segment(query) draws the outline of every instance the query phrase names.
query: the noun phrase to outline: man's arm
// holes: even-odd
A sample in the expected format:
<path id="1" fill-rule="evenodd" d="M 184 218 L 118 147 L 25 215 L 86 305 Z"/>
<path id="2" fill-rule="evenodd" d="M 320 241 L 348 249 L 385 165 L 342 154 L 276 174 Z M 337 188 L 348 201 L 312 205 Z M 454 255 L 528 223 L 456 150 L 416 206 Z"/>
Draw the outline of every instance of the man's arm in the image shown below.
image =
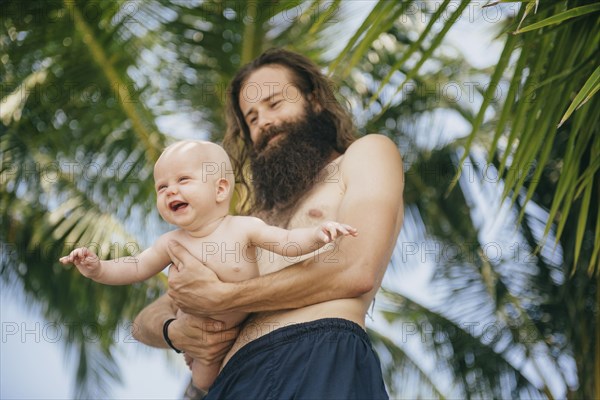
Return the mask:
<path id="1" fill-rule="evenodd" d="M 402 161 L 396 146 L 388 139 L 379 135 L 369 135 L 358 140 L 349 147 L 340 166 L 342 179 L 346 190 L 335 219 L 355 227 L 361 234 L 356 238 L 342 238 L 333 254 L 329 257 L 324 255 L 314 262 L 289 267 L 276 272 L 245 281 L 229 283 L 221 282 L 209 268 L 198 268 L 199 261 L 195 259 L 180 245 L 173 243 L 169 245 L 172 260 L 180 267 L 169 274 L 169 294 L 184 311 L 200 315 L 236 311 L 255 312 L 295 308 L 339 298 L 351 298 L 369 294 L 378 289 L 391 256 L 403 219 L 403 203 L 402 199 L 403 183 Z"/>
<path id="2" fill-rule="evenodd" d="M 168 295 L 163 295 L 142 310 L 136 317 L 132 326 L 132 334 L 135 339 L 149 346 L 163 348 L 169 347 L 162 336 L 164 322 L 168 319 L 176 317 L 177 308 Z"/>
<path id="3" fill-rule="evenodd" d="M 239 328 L 235 327 L 227 330 L 222 330 L 225 326 L 222 322 L 208 318 L 199 318 L 178 311 L 175 305 L 169 296 L 163 295 L 142 310 L 137 316 L 132 327 L 132 333 L 135 339 L 149 346 L 161 348 L 169 348 L 163 337 L 163 326 L 165 321 L 172 318 L 177 318 L 168 327 L 169 338 L 174 346 L 194 358 L 210 364 L 217 360 L 221 360 L 230 349 L 239 332 Z"/>

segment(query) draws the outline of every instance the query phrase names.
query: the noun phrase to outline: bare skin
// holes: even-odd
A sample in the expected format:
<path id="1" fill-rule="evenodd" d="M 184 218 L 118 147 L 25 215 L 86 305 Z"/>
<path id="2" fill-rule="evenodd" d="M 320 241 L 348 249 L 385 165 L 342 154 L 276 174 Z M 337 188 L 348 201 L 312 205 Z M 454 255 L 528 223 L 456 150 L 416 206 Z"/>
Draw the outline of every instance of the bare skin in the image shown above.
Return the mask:
<path id="1" fill-rule="evenodd" d="M 296 259 L 330 243 L 342 235 L 357 235 L 356 229 L 333 221 L 324 221 L 316 227 L 288 230 L 268 225 L 256 217 L 227 215 L 233 186 L 233 177 L 225 178 L 227 171 L 231 171 L 228 157 L 224 150 L 215 144 L 207 142 L 183 141 L 171 146 L 165 150 L 155 165 L 154 176 L 157 195 L 157 207 L 164 220 L 180 227 L 161 236 L 154 244 L 139 255 L 112 260 L 100 260 L 94 252 L 86 248 L 78 248 L 59 260 L 64 264 L 73 263 L 83 275 L 101 283 L 113 285 L 129 284 L 147 279 L 163 270 L 171 261 L 168 248 L 169 242 L 174 241 L 191 250 L 193 255 L 216 274 L 220 280 L 228 282 L 246 280 L 259 275 L 258 262 L 260 249 L 269 250 L 286 258 Z M 212 365 L 205 360 L 198 363 L 189 358 L 194 384 L 199 388 L 208 389 L 218 374 L 222 359 L 213 359 Z M 246 318 L 247 312 L 237 311 L 232 313 L 216 314 L 212 312 L 211 317 L 224 323 L 225 330 L 237 326 Z M 196 326 L 198 321 L 177 310 L 177 318 Z"/>
<path id="2" fill-rule="evenodd" d="M 225 362 L 245 344 L 277 328 L 296 323 L 331 317 L 348 319 L 364 327 L 366 313 L 381 283 L 395 240 L 385 240 L 384 232 L 390 237 L 396 238 L 401 225 L 401 215 L 385 220 L 385 214 L 378 216 L 374 206 L 352 207 L 352 202 L 360 200 L 359 195 L 360 189 L 369 190 L 356 182 L 356 193 L 352 193 L 352 180 L 346 181 L 353 168 L 360 169 L 359 157 L 354 160 L 349 159 L 359 150 L 357 145 L 364 145 L 365 149 L 359 149 L 367 153 L 367 147 L 385 146 L 387 140 L 382 137 L 370 137 L 371 142 L 379 141 L 383 143 L 369 143 L 355 142 L 345 155 L 338 158 L 326 168 L 323 182 L 314 188 L 308 198 L 299 206 L 290 223 L 292 227 L 310 226 L 318 223 L 324 219 L 343 217 L 361 224 L 361 228 L 369 231 L 370 238 L 365 238 L 361 230 L 361 240 L 350 241 L 342 240 L 334 251 L 308 260 L 296 268 L 295 274 L 301 272 L 302 267 L 317 275 L 325 274 L 321 279 L 323 288 L 309 297 L 305 290 L 297 290 L 295 301 L 318 302 L 298 308 L 291 304 L 286 305 L 292 309 L 269 312 L 269 306 L 263 306 L 267 312 L 256 314 L 245 326 L 226 358 Z M 377 252 L 386 253 L 385 262 L 378 262 L 371 256 Z M 399 199 L 388 198 L 382 199 L 382 207 L 392 204 Z M 293 273 L 289 273 L 290 283 L 299 288 L 305 285 L 293 281 Z M 277 269 L 273 265 L 259 264 L 259 267 Z M 381 188 L 389 190 L 393 194 L 393 188 L 387 187 L 383 184 Z M 370 252 L 361 253 L 361 249 L 371 249 Z M 329 296 L 335 296 L 334 298 L 319 302 Z M 338 298 L 333 291 L 344 295 Z M 331 287 L 337 283 L 341 286 L 339 288 Z M 354 167 L 350 161 L 356 161 Z M 285 263 L 279 263 L 280 269 Z M 358 195 L 354 200 L 352 194 Z"/>
<path id="3" fill-rule="evenodd" d="M 315 187 L 309 196 L 298 208 L 291 221 L 291 227 L 314 225 L 323 219 L 336 218 L 348 221 L 362 233 L 351 241 L 342 238 L 332 253 L 312 258 L 302 263 L 283 269 L 286 263 L 276 261 L 271 265 L 259 262 L 260 274 L 281 270 L 276 273 L 233 284 L 219 282 L 211 271 L 190 266 L 199 263 L 179 245 L 170 246 L 176 265 L 186 265 L 178 271 L 171 271 L 169 276 L 170 296 L 181 309 L 195 315 L 206 315 L 212 310 L 258 312 L 244 326 L 236 342 L 227 356 L 225 362 L 245 344 L 278 328 L 291 324 L 331 317 L 348 319 L 364 327 L 366 313 L 380 285 L 402 222 L 402 215 L 398 206 L 401 202 L 401 176 L 392 179 L 384 166 L 387 160 L 378 157 L 381 165 L 380 182 L 370 173 L 360 179 L 363 162 L 374 152 L 386 154 L 401 172 L 400 157 L 387 139 L 374 135 L 355 142 L 344 155 L 333 163 L 339 165 L 339 171 Z M 369 200 L 373 193 L 379 193 L 378 201 Z"/>
<path id="4" fill-rule="evenodd" d="M 177 267 L 169 272 L 169 297 L 163 297 L 151 306 L 160 318 L 145 309 L 134 322 L 139 329 L 134 337 L 149 345 L 164 347 L 161 332 L 163 317 L 178 308 L 195 317 L 196 326 L 192 329 L 185 320 L 176 320 L 169 326 L 169 334 L 174 344 L 201 360 L 215 360 L 228 350 L 223 365 L 244 345 L 280 327 L 325 318 L 344 318 L 365 327 L 365 316 L 382 281 L 403 221 L 403 171 L 401 157 L 394 143 L 382 135 L 368 135 L 354 142 L 342 156 L 332 151 L 331 162 L 324 169 L 317 183 L 297 206 L 288 228 L 315 226 L 326 220 L 338 220 L 355 227 L 361 234 L 355 238 L 343 238 L 336 243 L 335 249 L 290 266 L 278 256 L 260 257 L 259 268 L 261 276 L 240 282 L 223 282 L 176 241 L 169 244 L 171 258 Z M 284 67 L 266 66 L 254 72 L 248 80 L 263 88 L 260 98 L 247 103 L 239 99 L 254 142 L 259 138 L 263 127 L 300 116 L 307 100 L 287 91 L 285 97 L 277 94 L 277 87 L 290 88 L 290 79 Z M 232 336 L 238 332 L 232 328 L 220 333 L 213 320 L 201 319 L 209 315 L 241 311 L 255 314 L 245 323 L 231 348 Z M 320 108 L 317 101 L 310 104 L 317 112 Z M 282 97 L 297 100 L 278 102 Z"/>

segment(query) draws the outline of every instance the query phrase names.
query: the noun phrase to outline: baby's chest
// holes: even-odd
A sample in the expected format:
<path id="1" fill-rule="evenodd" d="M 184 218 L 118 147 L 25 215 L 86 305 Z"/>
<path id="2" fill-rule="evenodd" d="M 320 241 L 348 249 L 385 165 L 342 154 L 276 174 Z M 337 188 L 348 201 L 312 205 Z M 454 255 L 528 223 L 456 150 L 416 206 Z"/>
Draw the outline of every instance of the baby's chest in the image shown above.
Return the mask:
<path id="1" fill-rule="evenodd" d="M 231 264 L 256 263 L 256 248 L 245 241 L 209 241 L 207 242 L 202 242 L 195 250 L 197 257 L 207 264 L 222 264 L 224 263 Z"/>
<path id="2" fill-rule="evenodd" d="M 236 281 L 249 279 L 258 275 L 258 268 L 256 262 L 256 248 L 244 240 L 226 240 L 226 238 L 215 238 L 189 243 L 187 247 L 191 254 L 216 273 L 222 281 Z"/>

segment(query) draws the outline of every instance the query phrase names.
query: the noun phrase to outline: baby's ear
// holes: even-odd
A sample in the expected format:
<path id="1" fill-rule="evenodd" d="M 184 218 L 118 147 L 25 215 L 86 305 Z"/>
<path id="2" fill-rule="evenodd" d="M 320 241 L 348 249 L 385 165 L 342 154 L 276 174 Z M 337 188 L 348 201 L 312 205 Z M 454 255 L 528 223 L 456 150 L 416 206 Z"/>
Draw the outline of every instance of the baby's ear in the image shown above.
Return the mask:
<path id="1" fill-rule="evenodd" d="M 231 188 L 231 186 L 228 180 L 224 178 L 221 178 L 216 181 L 216 199 L 217 203 L 219 203 L 228 199 Z"/>

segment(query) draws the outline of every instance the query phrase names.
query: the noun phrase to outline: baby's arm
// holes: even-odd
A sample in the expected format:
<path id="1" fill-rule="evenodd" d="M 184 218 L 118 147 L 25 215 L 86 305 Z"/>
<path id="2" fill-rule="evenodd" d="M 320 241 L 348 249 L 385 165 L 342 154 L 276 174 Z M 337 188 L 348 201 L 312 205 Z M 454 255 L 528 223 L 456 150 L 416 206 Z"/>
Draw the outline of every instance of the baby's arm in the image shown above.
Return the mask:
<path id="1" fill-rule="evenodd" d="M 288 230 L 273 226 L 268 225 L 258 218 L 250 218 L 250 239 L 252 243 L 257 246 L 287 257 L 294 257 L 310 253 L 335 240 L 339 235 L 348 236 L 357 236 L 358 233 L 356 229 L 348 225 L 332 221 L 328 221 L 321 223 L 318 227 L 304 228 L 300 228 Z"/>
<path id="2" fill-rule="evenodd" d="M 77 268 L 81 274 L 97 282 L 110 285 L 120 285 L 129 284 L 145 280 L 159 272 L 170 262 L 167 251 L 160 251 L 161 247 L 158 241 L 156 245 L 145 250 L 137 256 L 124 257 L 113 260 L 100 260 L 98 256 L 92 251 L 84 247 L 73 250 L 70 254 L 59 259 L 61 263 L 66 264 L 73 263 Z"/>

